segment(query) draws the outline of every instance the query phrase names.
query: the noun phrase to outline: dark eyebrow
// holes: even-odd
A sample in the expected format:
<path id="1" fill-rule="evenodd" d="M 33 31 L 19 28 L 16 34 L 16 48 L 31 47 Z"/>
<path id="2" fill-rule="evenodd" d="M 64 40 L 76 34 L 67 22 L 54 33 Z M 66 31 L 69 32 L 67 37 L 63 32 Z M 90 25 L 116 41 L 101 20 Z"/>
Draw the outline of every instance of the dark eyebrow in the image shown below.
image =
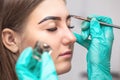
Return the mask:
<path id="1" fill-rule="evenodd" d="M 46 17 L 39 22 L 38 24 L 40 24 L 45 21 L 48 20 L 61 20 L 61 18 L 59 17 L 53 16 L 49 16 L 47 17 Z"/>
<path id="2" fill-rule="evenodd" d="M 61 18 L 60 17 L 52 16 L 48 16 L 46 17 L 39 22 L 38 24 L 40 24 L 45 21 L 50 20 L 61 20 Z M 68 15 L 67 18 L 67 20 L 72 16 L 70 15 Z"/>

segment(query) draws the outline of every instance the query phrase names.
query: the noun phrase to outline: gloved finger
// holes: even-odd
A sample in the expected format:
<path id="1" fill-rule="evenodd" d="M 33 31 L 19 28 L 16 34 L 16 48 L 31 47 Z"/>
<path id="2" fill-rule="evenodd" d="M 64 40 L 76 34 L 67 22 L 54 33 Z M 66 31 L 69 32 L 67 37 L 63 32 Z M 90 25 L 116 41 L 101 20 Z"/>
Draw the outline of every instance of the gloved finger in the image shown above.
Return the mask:
<path id="1" fill-rule="evenodd" d="M 101 24 L 101 28 L 102 28 L 105 35 L 105 38 L 111 40 L 115 39 L 114 38 L 113 32 L 113 28 L 108 26 L 102 25 Z M 106 16 L 92 15 L 88 16 L 90 18 L 95 18 L 100 21 L 103 22 L 110 24 L 112 24 L 112 19 Z"/>
<path id="2" fill-rule="evenodd" d="M 20 55 L 17 61 L 16 67 L 17 66 L 19 65 L 20 66 L 28 67 L 29 64 L 31 60 L 33 50 L 30 46 L 29 48 L 24 49 L 22 53 Z"/>
<path id="3" fill-rule="evenodd" d="M 102 28 L 104 32 L 105 36 L 105 38 L 109 41 L 113 41 L 114 39 L 113 28 L 108 26 L 102 25 Z M 112 20 L 110 18 L 106 18 L 104 21 L 107 23 L 112 24 Z"/>
<path id="4" fill-rule="evenodd" d="M 20 80 L 38 80 L 36 76 L 35 74 L 34 76 L 34 74 L 30 72 L 29 68 L 36 65 L 36 63 L 37 62 L 33 60 L 35 63 L 30 64 L 31 62 L 32 54 L 33 50 L 30 46 L 29 48 L 27 48 L 23 51 L 18 59 L 15 67 L 16 73 L 19 79 Z"/>
<path id="5" fill-rule="evenodd" d="M 85 47 L 86 48 L 88 48 L 89 43 L 90 45 L 90 40 L 88 39 L 89 35 L 89 32 L 90 22 L 84 21 L 82 22 L 80 28 L 81 26 L 81 34 L 73 33 L 74 34 L 76 38 L 76 42 L 81 45 Z"/>
<path id="6" fill-rule="evenodd" d="M 105 35 L 105 37 L 107 41 L 113 41 L 114 39 L 113 28 L 112 27 L 108 27 L 104 26 L 106 27 L 103 26 L 103 30 Z"/>
<path id="7" fill-rule="evenodd" d="M 90 30 L 88 29 L 86 30 L 82 30 L 81 32 L 81 36 L 83 39 L 84 40 L 88 39 L 90 32 Z"/>
<path id="8" fill-rule="evenodd" d="M 86 21 L 84 21 L 82 22 L 80 27 L 82 31 L 88 30 L 90 26 L 90 22 Z"/>
<path id="9" fill-rule="evenodd" d="M 32 47 L 27 47 L 29 48 L 24 49 L 22 53 L 20 55 L 17 61 L 16 68 L 17 66 L 20 67 L 27 67 L 25 68 L 30 69 L 34 67 L 38 67 L 36 65 L 38 64 L 38 60 L 34 58 L 34 53 L 38 53 L 39 54 L 38 52 L 33 50 Z"/>
<path id="10" fill-rule="evenodd" d="M 84 40 L 88 39 L 89 35 L 90 23 L 91 22 L 83 21 L 81 24 L 81 35 L 83 39 Z"/>
<path id="11" fill-rule="evenodd" d="M 104 35 L 100 25 L 98 21 L 94 18 L 92 18 L 90 22 L 90 34 L 93 40 L 93 38 L 98 38 L 100 38 L 98 37 L 104 38 Z"/>
<path id="12" fill-rule="evenodd" d="M 89 37 L 89 27 L 90 27 L 90 23 L 86 21 L 84 21 L 81 24 L 80 28 L 81 28 L 81 35 L 79 36 L 80 37 L 80 40 L 82 38 L 83 40 L 86 40 Z M 78 38 L 77 38 L 78 39 Z M 78 41 L 78 40 L 77 41 Z M 81 41 L 81 40 L 80 41 Z"/>
<path id="13" fill-rule="evenodd" d="M 76 42 L 84 47 L 88 49 L 89 46 L 91 41 L 88 39 L 84 40 L 83 38 L 84 37 L 79 34 L 75 33 L 73 33 L 76 38 Z"/>
<path id="14" fill-rule="evenodd" d="M 56 71 L 54 63 L 49 53 L 48 52 L 44 52 L 42 55 L 42 65 L 40 73 L 41 72 L 40 76 L 41 75 L 39 80 L 58 80 L 57 72 Z"/>

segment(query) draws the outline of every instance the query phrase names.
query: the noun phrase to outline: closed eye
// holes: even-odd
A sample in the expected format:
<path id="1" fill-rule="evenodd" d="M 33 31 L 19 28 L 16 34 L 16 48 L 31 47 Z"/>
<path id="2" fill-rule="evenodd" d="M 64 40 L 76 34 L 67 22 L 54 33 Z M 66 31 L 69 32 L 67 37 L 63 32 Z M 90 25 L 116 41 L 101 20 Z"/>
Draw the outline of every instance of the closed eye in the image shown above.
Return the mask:
<path id="1" fill-rule="evenodd" d="M 53 27 L 55 28 L 50 28 L 46 30 L 52 32 L 53 32 L 57 30 L 57 27 Z"/>
<path id="2" fill-rule="evenodd" d="M 73 29 L 75 27 L 73 26 L 68 26 L 69 29 Z"/>

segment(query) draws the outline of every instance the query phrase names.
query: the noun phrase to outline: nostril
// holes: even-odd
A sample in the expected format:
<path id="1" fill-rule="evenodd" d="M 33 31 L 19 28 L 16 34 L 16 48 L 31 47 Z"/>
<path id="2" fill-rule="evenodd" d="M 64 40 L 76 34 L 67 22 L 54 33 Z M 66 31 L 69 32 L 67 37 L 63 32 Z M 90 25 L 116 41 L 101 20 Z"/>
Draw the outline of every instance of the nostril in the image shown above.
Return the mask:
<path id="1" fill-rule="evenodd" d="M 73 49 L 74 45 L 75 44 L 70 44 L 69 47 L 69 49 Z"/>

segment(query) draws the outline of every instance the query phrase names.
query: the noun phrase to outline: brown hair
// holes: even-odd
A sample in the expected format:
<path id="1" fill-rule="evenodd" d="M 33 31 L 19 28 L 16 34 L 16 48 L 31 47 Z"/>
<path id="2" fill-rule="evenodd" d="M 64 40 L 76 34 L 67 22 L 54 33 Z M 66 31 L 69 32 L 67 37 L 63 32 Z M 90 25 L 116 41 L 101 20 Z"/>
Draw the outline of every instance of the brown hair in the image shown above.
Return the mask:
<path id="1" fill-rule="evenodd" d="M 22 30 L 22 26 L 21 26 L 29 15 L 37 5 L 43 1 L 45 0 L 0 0 L 0 33 L 1 35 L 2 34 L 2 30 L 6 28 L 9 28 L 13 30 L 18 32 Z M 0 76 L 0 80 L 17 80 L 17 77 L 15 73 L 15 67 L 16 59 L 19 57 L 15 54 L 14 54 L 5 47 L 2 42 L 2 37 L 0 34 Z"/>

